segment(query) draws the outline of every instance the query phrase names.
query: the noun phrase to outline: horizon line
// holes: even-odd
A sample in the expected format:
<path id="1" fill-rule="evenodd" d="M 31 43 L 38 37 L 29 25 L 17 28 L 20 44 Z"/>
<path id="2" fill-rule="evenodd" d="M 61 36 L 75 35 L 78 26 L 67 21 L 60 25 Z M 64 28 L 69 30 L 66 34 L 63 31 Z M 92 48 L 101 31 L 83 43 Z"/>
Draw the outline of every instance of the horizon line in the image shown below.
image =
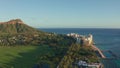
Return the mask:
<path id="1" fill-rule="evenodd" d="M 39 29 L 120 29 L 120 28 L 101 28 L 103 27 L 99 28 L 88 28 L 84 27 L 82 28 L 70 27 L 72 28 L 68 27 L 62 27 L 64 28 L 60 27 L 44 27 L 42 28 L 36 28 Z"/>

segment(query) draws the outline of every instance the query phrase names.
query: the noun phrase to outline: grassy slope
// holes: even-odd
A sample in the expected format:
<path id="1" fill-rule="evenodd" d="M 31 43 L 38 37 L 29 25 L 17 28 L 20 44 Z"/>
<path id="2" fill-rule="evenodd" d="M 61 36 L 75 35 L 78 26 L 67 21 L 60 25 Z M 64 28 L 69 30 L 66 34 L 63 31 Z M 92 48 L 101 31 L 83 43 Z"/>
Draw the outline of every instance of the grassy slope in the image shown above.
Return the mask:
<path id="1" fill-rule="evenodd" d="M 49 52 L 50 53 L 52 53 L 52 50 L 47 46 L 17 46 L 15 47 L 0 47 L 0 68 L 2 67 L 3 68 L 31 68 L 35 65 L 33 64 L 36 64 L 39 58 L 39 56 L 43 55 Z"/>
<path id="2" fill-rule="evenodd" d="M 43 32 L 41 31 L 40 31 L 25 24 L 18 24 L 20 23 L 13 24 L 9 24 L 3 23 L 5 24 L 0 24 L 0 33 L 8 33 L 12 34 L 17 33 L 34 33 Z"/>

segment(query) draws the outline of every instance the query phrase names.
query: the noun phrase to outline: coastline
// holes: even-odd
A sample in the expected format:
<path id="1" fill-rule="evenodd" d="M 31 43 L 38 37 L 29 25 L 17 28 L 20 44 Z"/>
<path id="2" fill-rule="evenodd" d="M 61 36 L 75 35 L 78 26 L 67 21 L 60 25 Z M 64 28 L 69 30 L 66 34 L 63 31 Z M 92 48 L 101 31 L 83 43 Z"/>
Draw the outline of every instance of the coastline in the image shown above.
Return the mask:
<path id="1" fill-rule="evenodd" d="M 106 57 L 103 53 L 97 46 L 93 45 L 90 46 L 94 49 L 93 50 L 97 51 L 98 57 L 102 58 L 103 59 L 107 58 Z M 103 66 L 105 66 L 103 62 L 99 62 L 101 63 L 101 66 L 98 68 L 106 68 Z"/>
<path id="2" fill-rule="evenodd" d="M 93 49 L 94 50 L 98 52 L 101 58 L 105 59 L 106 57 L 99 48 L 94 45 L 91 45 L 91 46 Z"/>
<path id="3" fill-rule="evenodd" d="M 120 45 L 119 47 L 120 41 L 119 43 L 120 37 L 118 33 L 120 33 L 120 29 L 111 29 L 113 28 L 105 29 L 106 28 L 100 29 L 96 29 L 92 28 L 94 29 L 88 28 L 89 29 L 83 28 L 74 28 L 76 29 L 72 28 L 65 28 L 61 29 L 63 28 L 59 29 L 56 28 L 52 29 L 47 28 L 49 29 L 43 29 L 45 28 L 41 29 L 47 32 L 54 32 L 60 34 L 66 34 L 74 32 L 75 33 L 82 35 L 86 35 L 90 33 L 94 35 L 94 39 L 96 44 L 93 45 L 95 46 L 101 50 L 102 52 L 106 57 L 106 59 L 101 59 L 100 61 L 103 65 L 104 63 L 104 68 L 120 68 L 120 54 L 119 49 Z M 109 50 L 113 52 L 114 54 L 118 56 L 118 58 L 116 59 L 111 59 L 111 56 L 110 57 L 108 56 L 110 55 L 106 54 L 106 49 L 108 51 Z M 114 58 L 114 56 L 112 56 L 112 58 Z M 110 52 L 109 54 L 111 54 Z"/>

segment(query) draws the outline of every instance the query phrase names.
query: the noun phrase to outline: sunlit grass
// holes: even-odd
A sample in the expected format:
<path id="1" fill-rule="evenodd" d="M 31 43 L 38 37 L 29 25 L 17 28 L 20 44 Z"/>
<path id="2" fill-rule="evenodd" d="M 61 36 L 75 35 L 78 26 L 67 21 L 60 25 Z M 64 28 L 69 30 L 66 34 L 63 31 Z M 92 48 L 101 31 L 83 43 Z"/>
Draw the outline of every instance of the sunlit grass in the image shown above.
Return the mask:
<path id="1" fill-rule="evenodd" d="M 35 64 L 38 62 L 38 58 L 42 55 L 43 55 L 51 51 L 48 46 L 44 45 L 46 46 L 18 46 L 14 47 L 6 46 L 2 47 L 4 46 L 0 46 L 0 68 L 2 67 L 3 68 L 32 68 L 34 65 Z"/>

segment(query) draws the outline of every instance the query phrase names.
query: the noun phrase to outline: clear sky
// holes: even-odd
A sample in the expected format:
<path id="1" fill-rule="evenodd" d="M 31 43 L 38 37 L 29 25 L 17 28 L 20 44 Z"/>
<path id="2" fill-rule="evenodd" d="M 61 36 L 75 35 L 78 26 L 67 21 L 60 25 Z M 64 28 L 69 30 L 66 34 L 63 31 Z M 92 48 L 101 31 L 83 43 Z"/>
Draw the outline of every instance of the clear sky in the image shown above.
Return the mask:
<path id="1" fill-rule="evenodd" d="M 0 0 L 0 21 L 7 21 L 11 19 L 15 19 L 18 18 L 22 19 L 25 23 L 31 26 L 38 28 L 40 27 L 41 28 L 120 28 L 120 0 Z"/>

